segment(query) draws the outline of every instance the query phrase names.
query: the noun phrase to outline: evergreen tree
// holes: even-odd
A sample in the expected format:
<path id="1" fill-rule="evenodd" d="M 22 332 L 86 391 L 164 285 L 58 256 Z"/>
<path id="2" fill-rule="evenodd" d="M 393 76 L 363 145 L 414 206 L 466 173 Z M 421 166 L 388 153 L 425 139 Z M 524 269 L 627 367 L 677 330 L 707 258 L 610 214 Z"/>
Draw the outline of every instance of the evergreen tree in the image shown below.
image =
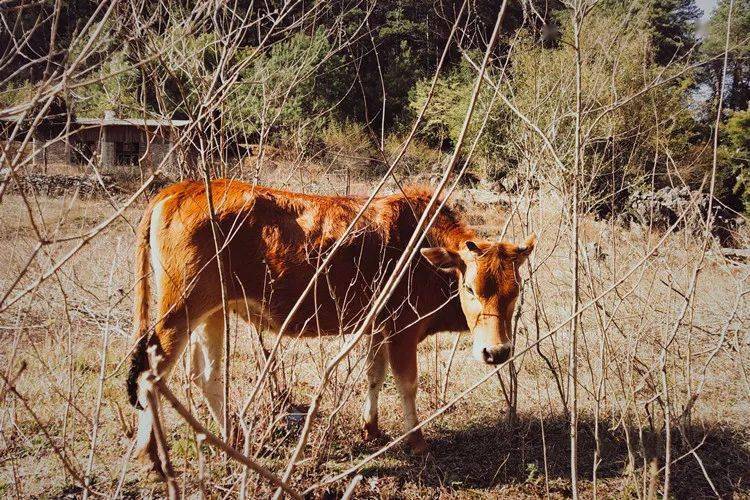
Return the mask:
<path id="1" fill-rule="evenodd" d="M 750 99 L 750 0 L 735 0 L 732 15 L 729 44 L 727 71 L 725 82 L 726 88 L 724 105 L 727 109 L 740 110 L 747 110 Z M 716 58 L 709 64 L 706 79 L 713 91 L 714 101 L 718 95 L 722 76 L 723 60 L 722 54 L 725 48 L 727 21 L 729 10 L 729 0 L 720 0 L 716 10 L 709 21 L 707 37 L 703 45 L 705 55 Z"/>
<path id="2" fill-rule="evenodd" d="M 655 62 L 661 65 L 665 65 L 684 55 L 695 46 L 697 41 L 696 36 L 697 22 L 701 15 L 701 11 L 695 4 L 694 0 L 652 0 L 647 7 L 647 21 L 652 33 L 652 39 Z"/>

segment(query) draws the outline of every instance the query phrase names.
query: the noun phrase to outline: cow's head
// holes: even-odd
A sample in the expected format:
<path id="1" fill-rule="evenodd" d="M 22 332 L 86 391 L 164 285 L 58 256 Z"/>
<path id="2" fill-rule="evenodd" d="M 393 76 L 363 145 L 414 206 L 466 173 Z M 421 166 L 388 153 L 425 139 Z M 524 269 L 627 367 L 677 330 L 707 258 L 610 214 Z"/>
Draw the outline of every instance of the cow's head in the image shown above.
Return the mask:
<path id="1" fill-rule="evenodd" d="M 455 273 L 459 282 L 459 298 L 469 329 L 473 335 L 473 358 L 489 364 L 497 364 L 505 362 L 509 357 L 511 349 L 511 328 L 513 312 L 520 289 L 519 268 L 534 248 L 536 237 L 532 234 L 522 246 L 505 242 L 497 243 L 478 241 L 466 241 L 457 252 L 441 247 L 425 248 L 421 250 L 422 255 L 434 266 L 443 271 Z"/>

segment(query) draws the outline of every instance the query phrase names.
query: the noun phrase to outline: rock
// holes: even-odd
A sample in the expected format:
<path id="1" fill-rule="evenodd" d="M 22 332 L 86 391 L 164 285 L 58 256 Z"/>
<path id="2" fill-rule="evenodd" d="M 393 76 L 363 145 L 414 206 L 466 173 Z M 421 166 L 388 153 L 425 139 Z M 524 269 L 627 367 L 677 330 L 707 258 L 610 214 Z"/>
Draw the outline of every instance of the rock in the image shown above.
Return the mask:
<path id="1" fill-rule="evenodd" d="M 746 249 L 736 248 L 721 248 L 721 253 L 727 258 L 741 262 L 747 262 L 750 258 L 750 248 Z"/>
<path id="2" fill-rule="evenodd" d="M 591 242 L 584 245 L 584 250 L 590 259 L 597 261 L 603 261 L 607 259 L 607 254 L 603 250 L 601 246 L 598 242 Z"/>
<path id="3" fill-rule="evenodd" d="M 485 189 L 479 188 L 468 189 L 469 195 L 474 202 L 480 204 L 492 205 L 497 204 L 510 205 L 511 201 L 508 195 Z"/>

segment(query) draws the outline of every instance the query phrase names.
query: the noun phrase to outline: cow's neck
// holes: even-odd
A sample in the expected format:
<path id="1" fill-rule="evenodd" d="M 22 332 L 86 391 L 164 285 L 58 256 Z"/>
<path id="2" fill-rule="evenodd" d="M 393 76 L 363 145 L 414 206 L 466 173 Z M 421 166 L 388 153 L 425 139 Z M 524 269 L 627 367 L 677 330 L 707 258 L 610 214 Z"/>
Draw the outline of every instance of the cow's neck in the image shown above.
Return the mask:
<path id="1" fill-rule="evenodd" d="M 457 295 L 453 293 L 453 296 L 444 307 L 441 308 L 434 316 L 428 329 L 427 334 L 450 331 L 455 332 L 461 332 L 468 331 L 469 329 L 466 319 L 460 304 L 460 301 Z"/>
<path id="2" fill-rule="evenodd" d="M 469 330 L 465 316 L 461 307 L 460 300 L 456 292 L 458 288 L 457 277 L 451 276 L 447 282 L 443 282 L 445 297 L 451 297 L 446 305 L 437 313 L 428 330 L 428 334 L 446 331 L 464 332 Z M 456 251 L 468 241 L 476 237 L 474 231 L 465 225 L 451 213 L 445 213 L 438 217 L 430 231 L 431 243 Z"/>
<path id="3" fill-rule="evenodd" d="M 426 334 L 430 335 L 436 333 L 450 331 L 459 332 L 468 331 L 469 329 L 465 316 L 461 307 L 460 300 L 457 293 L 457 278 L 440 273 L 439 275 L 433 275 L 437 281 L 427 286 L 434 287 L 433 289 L 442 289 L 442 295 L 448 299 L 446 303 L 436 311 L 431 320 L 428 328 Z"/>
<path id="4" fill-rule="evenodd" d="M 447 218 L 438 217 L 435 224 L 430 230 L 429 235 L 431 244 L 444 247 L 454 251 L 456 251 L 468 240 L 474 239 L 476 235 L 473 230 L 465 226 L 460 222 L 454 221 Z"/>

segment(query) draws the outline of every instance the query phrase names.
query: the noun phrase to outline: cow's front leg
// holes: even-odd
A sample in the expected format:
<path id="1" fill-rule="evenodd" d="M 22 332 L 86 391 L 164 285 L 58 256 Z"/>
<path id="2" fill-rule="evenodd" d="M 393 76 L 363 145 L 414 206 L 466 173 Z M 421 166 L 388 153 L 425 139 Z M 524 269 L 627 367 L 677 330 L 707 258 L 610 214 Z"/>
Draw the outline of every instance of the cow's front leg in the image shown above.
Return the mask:
<path id="1" fill-rule="evenodd" d="M 363 416 L 364 426 L 363 431 L 365 441 L 376 439 L 382 435 L 378 427 L 378 398 L 386 376 L 387 362 L 386 357 L 388 348 L 387 343 L 383 342 L 379 335 L 373 335 L 370 340 L 370 344 L 367 353 L 367 392 L 363 408 Z"/>
<path id="2" fill-rule="evenodd" d="M 418 335 L 404 335 L 399 339 L 395 340 L 389 347 L 389 360 L 396 384 L 400 394 L 404 418 L 405 432 L 413 429 L 418 423 L 416 404 L 416 395 L 418 382 L 417 375 L 417 351 Z M 407 440 L 414 454 L 423 454 L 428 450 L 420 428 L 408 434 Z"/>

